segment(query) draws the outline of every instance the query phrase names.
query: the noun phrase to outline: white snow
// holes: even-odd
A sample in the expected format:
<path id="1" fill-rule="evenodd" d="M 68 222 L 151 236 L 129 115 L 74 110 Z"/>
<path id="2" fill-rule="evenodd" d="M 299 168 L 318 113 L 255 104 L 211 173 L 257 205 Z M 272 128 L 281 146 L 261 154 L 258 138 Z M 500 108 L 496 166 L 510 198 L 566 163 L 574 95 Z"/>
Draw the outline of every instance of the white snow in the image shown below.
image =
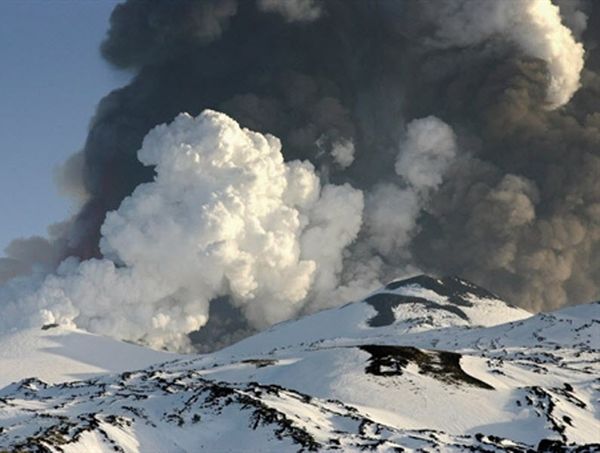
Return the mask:
<path id="1" fill-rule="evenodd" d="M 119 341 L 106 337 L 90 334 L 80 330 L 57 327 L 46 330 L 34 328 L 7 333 L 0 336 L 0 388 L 17 381 L 31 377 L 36 377 L 48 383 L 55 383 L 85 379 L 101 375 L 146 367 L 158 363 L 185 357 L 181 355 L 158 351 Z"/>
<path id="2" fill-rule="evenodd" d="M 398 300 L 389 323 L 374 327 L 370 321 L 381 312 L 382 306 L 361 301 L 281 324 L 216 353 L 202 356 L 185 356 L 164 364 L 158 363 L 174 356 L 75 331 L 57 329 L 29 331 L 0 339 L 0 375 L 5 381 L 9 367 L 15 375 L 26 376 L 27 370 L 53 382 L 143 366 L 154 363 L 144 370 L 54 387 L 33 379 L 0 389 L 0 449 L 42 443 L 52 451 L 108 451 L 116 445 L 126 452 L 153 451 L 294 451 L 316 445 L 322 450 L 360 451 L 377 444 L 376 451 L 389 451 L 399 446 L 410 451 L 462 451 L 466 448 L 499 452 L 510 446 L 516 451 L 535 450 L 542 439 L 552 439 L 565 446 L 592 451 L 600 441 L 600 360 L 600 303 L 572 307 L 548 314 L 532 315 L 478 291 L 453 293 L 444 290 L 461 281 L 445 280 L 440 293 L 416 284 L 384 289 L 373 294 L 416 297 Z M 45 433 L 53 429 L 61 433 L 58 439 Z"/>

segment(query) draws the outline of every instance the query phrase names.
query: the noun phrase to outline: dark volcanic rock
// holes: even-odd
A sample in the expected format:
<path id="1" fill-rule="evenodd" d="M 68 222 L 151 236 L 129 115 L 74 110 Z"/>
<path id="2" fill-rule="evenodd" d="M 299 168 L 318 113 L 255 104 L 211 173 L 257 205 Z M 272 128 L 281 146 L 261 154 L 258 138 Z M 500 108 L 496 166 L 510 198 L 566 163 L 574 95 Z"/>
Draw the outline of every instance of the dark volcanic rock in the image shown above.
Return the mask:
<path id="1" fill-rule="evenodd" d="M 465 384 L 471 385 L 486 389 L 493 390 L 492 386 L 466 373 L 460 366 L 461 355 L 457 353 L 444 351 L 425 351 L 414 347 L 406 346 L 372 345 L 364 345 L 359 348 L 372 356 L 365 371 L 370 374 L 381 376 L 397 376 L 403 374 L 403 369 L 410 363 L 416 364 L 419 368 L 421 373 L 445 382 L 458 385 Z"/>
<path id="2" fill-rule="evenodd" d="M 387 285 L 385 289 L 394 290 L 402 287 L 411 286 L 419 286 L 423 288 L 432 290 L 441 295 L 447 297 L 449 301 L 457 305 L 466 306 L 472 306 L 472 303 L 465 299 L 465 296 L 472 295 L 483 298 L 498 299 L 496 295 L 472 283 L 454 276 L 437 279 L 426 275 L 420 275 L 412 278 L 392 282 Z"/>
<path id="3" fill-rule="evenodd" d="M 451 305 L 443 305 L 423 298 L 411 296 L 407 296 L 385 293 L 380 293 L 365 299 L 365 302 L 377 310 L 377 315 L 368 320 L 369 327 L 380 327 L 393 324 L 395 320 L 393 309 L 402 304 L 418 304 L 430 309 L 439 310 L 444 310 L 454 314 L 467 321 L 469 317 L 459 307 Z"/>

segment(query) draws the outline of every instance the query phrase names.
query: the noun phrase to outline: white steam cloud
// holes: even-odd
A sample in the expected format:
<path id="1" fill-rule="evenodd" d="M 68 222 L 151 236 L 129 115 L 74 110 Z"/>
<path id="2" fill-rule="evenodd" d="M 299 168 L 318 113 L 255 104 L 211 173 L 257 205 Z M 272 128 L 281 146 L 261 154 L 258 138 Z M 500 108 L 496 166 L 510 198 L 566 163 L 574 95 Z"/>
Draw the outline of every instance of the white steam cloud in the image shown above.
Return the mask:
<path id="1" fill-rule="evenodd" d="M 444 47 L 477 45 L 499 36 L 514 44 L 526 55 L 544 60 L 548 66 L 549 80 L 547 99 L 550 108 L 557 108 L 567 103 L 580 86 L 580 76 L 584 63 L 584 50 L 582 44 L 576 42 L 571 30 L 562 24 L 559 7 L 553 4 L 551 0 L 513 0 L 491 1 L 467 0 L 436 0 L 430 3 L 430 14 L 435 18 L 437 27 L 437 45 Z"/>
<path id="2" fill-rule="evenodd" d="M 433 116 L 412 121 L 407 126 L 396 161 L 397 181 L 380 184 L 366 195 L 348 185 L 322 185 L 312 164 L 303 161 L 284 162 L 279 139 L 244 129 L 228 116 L 214 111 L 206 111 L 196 118 L 181 113 L 171 124 L 158 126 L 148 133 L 138 154 L 139 161 L 156 169 L 155 181 L 138 186 L 116 211 L 108 213 L 101 230 L 100 248 L 104 258 L 80 262 L 72 257 L 62 262 L 54 275 L 34 271 L 32 276 L 13 278 L 0 288 L 0 330 L 53 323 L 72 325 L 94 332 L 168 349 L 185 350 L 189 347 L 188 333 L 199 329 L 208 322 L 210 301 L 227 294 L 253 327 L 262 328 L 302 313 L 346 302 L 377 287 L 384 279 L 410 269 L 409 242 L 417 231 L 417 220 L 441 182 L 457 151 L 455 135 L 449 126 Z M 25 264 L 32 259 L 24 255 L 30 243 L 15 244 L 13 256 Z"/>
<path id="3" fill-rule="evenodd" d="M 342 168 L 346 168 L 350 166 L 354 162 L 355 148 L 354 143 L 349 140 L 341 140 L 335 142 L 332 147 L 331 154 L 334 160 L 334 162 Z"/>
<path id="4" fill-rule="evenodd" d="M 447 124 L 435 117 L 431 116 L 411 121 L 407 126 L 407 131 L 405 139 L 401 145 L 401 150 L 396 161 L 395 170 L 398 175 L 403 177 L 409 186 L 423 197 L 433 190 L 437 189 L 442 182 L 444 173 L 456 154 L 457 147 L 455 134 Z"/>
<path id="5" fill-rule="evenodd" d="M 456 136 L 450 127 L 438 118 L 432 116 L 414 120 L 407 124 L 403 140 L 400 144 L 395 166 L 397 177 L 395 181 L 382 182 L 367 192 L 365 198 L 364 223 L 357 242 L 345 253 L 341 280 L 335 288 L 330 285 L 324 293 L 328 297 L 316 297 L 317 305 L 313 304 L 309 305 L 309 311 L 327 306 L 334 306 L 363 296 L 391 279 L 399 278 L 421 272 L 414 266 L 410 251 L 410 242 L 418 231 L 418 221 L 422 212 L 427 210 L 431 197 L 443 182 L 444 175 L 455 158 L 457 151 Z"/>
<path id="6" fill-rule="evenodd" d="M 416 226 L 419 215 L 426 206 L 432 194 L 441 184 L 446 170 L 456 155 L 457 147 L 455 134 L 447 124 L 435 117 L 432 116 L 411 121 L 407 126 L 405 138 L 401 144 L 395 167 L 396 174 L 403 178 L 404 186 L 391 183 L 380 184 L 367 195 L 365 220 L 370 242 L 380 255 L 387 256 L 395 255 L 406 257 L 408 253 L 405 249 L 416 232 Z"/>
<path id="7" fill-rule="evenodd" d="M 348 185 L 322 187 L 312 165 L 305 162 L 284 163 L 279 139 L 240 128 L 234 120 L 218 112 L 206 111 L 196 118 L 181 113 L 171 124 L 156 127 L 146 137 L 138 155 L 142 164 L 155 166 L 156 176 L 153 182 L 138 186 L 116 211 L 109 213 L 102 228 L 101 248 L 104 259 L 81 262 L 69 259 L 62 263 L 55 275 L 15 279 L 0 288 L 0 328 L 5 329 L 26 324 L 71 323 L 90 331 L 161 347 L 183 350 L 188 346 L 188 333 L 201 327 L 207 322 L 209 301 L 220 295 L 230 295 L 254 326 L 261 327 L 295 316 L 312 295 L 326 293 L 336 288 L 342 271 L 343 250 L 356 239 L 360 227 L 363 207 L 363 194 Z"/>

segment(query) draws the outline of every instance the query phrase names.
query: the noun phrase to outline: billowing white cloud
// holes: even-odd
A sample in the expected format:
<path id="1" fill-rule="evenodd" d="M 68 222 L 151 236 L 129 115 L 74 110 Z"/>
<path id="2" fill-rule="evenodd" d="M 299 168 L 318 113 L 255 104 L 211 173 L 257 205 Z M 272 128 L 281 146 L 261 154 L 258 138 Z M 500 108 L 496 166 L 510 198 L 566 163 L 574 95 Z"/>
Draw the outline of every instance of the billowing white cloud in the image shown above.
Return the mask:
<path id="1" fill-rule="evenodd" d="M 395 255 L 396 259 L 408 256 L 407 248 L 416 231 L 418 217 L 426 206 L 432 194 L 442 182 L 446 170 L 456 155 L 457 147 L 455 134 L 447 124 L 435 117 L 430 116 L 425 118 L 412 120 L 407 126 L 405 136 L 401 143 L 395 166 L 396 174 L 401 178 L 396 182 L 382 183 L 374 187 L 366 196 L 365 217 L 365 224 L 369 242 L 380 255 L 387 256 Z"/>
<path id="2" fill-rule="evenodd" d="M 333 143 L 331 153 L 335 163 L 341 167 L 346 168 L 350 166 L 354 161 L 355 147 L 353 142 L 349 140 L 341 140 Z"/>
<path id="3" fill-rule="evenodd" d="M 109 213 L 102 228 L 101 250 L 105 258 L 81 262 L 71 259 L 63 262 L 57 273 L 45 278 L 13 281 L 1 289 L 0 325 L 5 328 L 25 323 L 71 323 L 90 331 L 173 349 L 184 349 L 187 345 L 187 334 L 207 323 L 209 301 L 219 295 L 229 295 L 255 326 L 262 327 L 292 317 L 307 303 L 310 295 L 335 289 L 341 272 L 343 251 L 355 238 L 360 228 L 363 205 L 362 193 L 347 185 L 322 187 L 312 165 L 305 162 L 284 163 L 279 139 L 243 129 L 233 119 L 215 111 L 206 111 L 196 118 L 181 113 L 171 124 L 156 127 L 146 137 L 138 154 L 141 163 L 156 167 L 155 181 L 137 187 L 116 211 Z"/>
<path id="4" fill-rule="evenodd" d="M 463 47 L 480 44 L 490 39 L 499 37 L 514 44 L 526 55 L 544 60 L 548 64 L 549 80 L 547 99 L 550 108 L 556 108 L 567 103 L 580 86 L 580 76 L 584 63 L 584 50 L 582 44 L 576 41 L 571 30 L 562 24 L 559 7 L 550 0 L 511 0 L 491 1 L 469 0 L 434 0 L 429 3 L 429 10 L 437 25 L 436 44 L 443 47 Z"/>
<path id="5" fill-rule="evenodd" d="M 407 126 L 406 136 L 401 145 L 395 166 L 395 170 L 413 190 L 423 195 L 427 192 L 435 189 L 441 184 L 445 170 L 456 155 L 456 137 L 451 127 L 433 115 L 425 118 L 413 120 Z"/>

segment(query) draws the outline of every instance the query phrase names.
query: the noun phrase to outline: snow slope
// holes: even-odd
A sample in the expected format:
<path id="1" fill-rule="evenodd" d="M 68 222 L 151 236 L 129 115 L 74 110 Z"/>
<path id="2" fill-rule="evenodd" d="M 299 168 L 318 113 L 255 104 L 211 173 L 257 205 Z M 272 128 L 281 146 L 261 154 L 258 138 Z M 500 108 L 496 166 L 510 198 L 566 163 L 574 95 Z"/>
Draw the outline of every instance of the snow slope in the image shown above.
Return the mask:
<path id="1" fill-rule="evenodd" d="M 28 451 L 276 451 L 533 451 L 600 451 L 600 303 L 582 305 L 535 316 L 501 301 L 493 295 L 458 278 L 435 279 L 423 276 L 391 284 L 361 301 L 277 326 L 225 349 L 206 356 L 188 357 L 139 371 L 74 383 L 50 386 L 38 380 L 26 380 L 0 390 L 0 448 Z"/>
<path id="2" fill-rule="evenodd" d="M 55 383 L 86 379 L 109 373 L 116 373 L 146 367 L 150 365 L 183 357 L 179 355 L 157 351 L 78 330 L 56 326 L 42 329 L 35 328 L 7 333 L 0 336 L 0 388 L 17 381 L 34 376 L 48 383 Z"/>

